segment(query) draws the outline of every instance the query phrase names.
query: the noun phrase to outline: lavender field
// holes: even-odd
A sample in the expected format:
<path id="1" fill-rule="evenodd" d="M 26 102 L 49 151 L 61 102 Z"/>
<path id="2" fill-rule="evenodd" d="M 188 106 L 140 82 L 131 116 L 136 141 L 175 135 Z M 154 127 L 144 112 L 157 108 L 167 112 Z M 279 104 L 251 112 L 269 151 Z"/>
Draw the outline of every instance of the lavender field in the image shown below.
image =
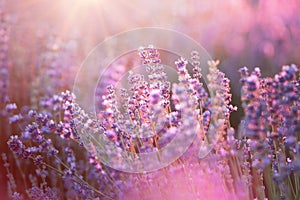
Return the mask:
<path id="1" fill-rule="evenodd" d="M 239 200 L 300 200 L 300 21 L 299 15 L 300 3 L 296 0 L 281 1 L 245 0 L 213 1 L 181 0 L 152 1 L 98 0 L 0 0 L 0 199 L 54 199 L 137 199 L 156 200 L 160 199 Z"/>

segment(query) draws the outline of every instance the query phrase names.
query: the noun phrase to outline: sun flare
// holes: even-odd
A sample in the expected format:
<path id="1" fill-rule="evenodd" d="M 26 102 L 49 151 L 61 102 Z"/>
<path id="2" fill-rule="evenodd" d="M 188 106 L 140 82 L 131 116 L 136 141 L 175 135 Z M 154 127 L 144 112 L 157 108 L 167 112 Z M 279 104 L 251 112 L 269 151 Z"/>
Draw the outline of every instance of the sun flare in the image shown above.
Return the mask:
<path id="1" fill-rule="evenodd" d="M 96 4 L 101 3 L 104 1 L 102 0 L 76 0 L 74 1 L 78 4 Z M 73 0 L 72 2 L 74 2 Z"/>

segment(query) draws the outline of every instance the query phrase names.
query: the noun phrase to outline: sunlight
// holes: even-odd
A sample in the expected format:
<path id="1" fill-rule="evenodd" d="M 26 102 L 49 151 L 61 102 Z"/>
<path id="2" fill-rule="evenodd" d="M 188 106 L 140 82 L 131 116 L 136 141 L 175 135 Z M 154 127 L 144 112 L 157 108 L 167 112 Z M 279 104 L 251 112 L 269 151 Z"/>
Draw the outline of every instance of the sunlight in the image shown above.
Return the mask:
<path id="1" fill-rule="evenodd" d="M 76 3 L 83 4 L 98 4 L 103 2 L 103 0 L 76 0 Z M 74 2 L 73 0 L 72 2 Z"/>

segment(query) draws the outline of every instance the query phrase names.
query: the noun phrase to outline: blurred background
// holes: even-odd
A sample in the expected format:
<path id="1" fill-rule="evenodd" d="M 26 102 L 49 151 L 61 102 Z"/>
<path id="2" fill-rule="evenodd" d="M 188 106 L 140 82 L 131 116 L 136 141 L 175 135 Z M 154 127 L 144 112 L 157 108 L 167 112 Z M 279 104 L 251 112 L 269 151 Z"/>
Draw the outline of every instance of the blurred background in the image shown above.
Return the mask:
<path id="1" fill-rule="evenodd" d="M 239 95 L 240 89 L 238 68 L 247 66 L 251 69 L 258 66 L 262 69 L 262 76 L 272 76 L 280 71 L 281 65 L 294 63 L 300 66 L 300 19 L 299 15 L 300 7 L 300 1 L 294 0 L 283 1 L 277 0 L 270 1 L 256 0 L 214 0 L 208 1 L 200 0 L 167 0 L 163 1 L 155 0 L 150 1 L 138 0 L 127 1 L 123 0 L 61 0 L 57 1 L 43 0 L 0 0 L 0 53 L 1 99 L 0 110 L 3 110 L 6 101 L 16 102 L 19 107 L 26 106 L 38 106 L 39 98 L 45 95 L 50 95 L 67 89 L 71 89 L 76 73 L 84 59 L 93 48 L 108 37 L 126 30 L 143 27 L 158 27 L 176 30 L 190 36 L 205 48 L 213 58 L 221 61 L 220 68 L 231 80 L 231 84 L 233 96 L 233 104 L 240 106 Z M 8 152 L 6 142 L 13 129 L 8 130 L 5 121 L 1 119 L 1 132 L 0 147 L 1 152 Z M 241 110 L 232 114 L 231 120 L 233 126 L 237 128 L 243 114 Z M 3 173 L 0 173 L 1 194 L 5 193 L 5 179 Z M 1 160 L 0 171 L 4 171 Z"/>

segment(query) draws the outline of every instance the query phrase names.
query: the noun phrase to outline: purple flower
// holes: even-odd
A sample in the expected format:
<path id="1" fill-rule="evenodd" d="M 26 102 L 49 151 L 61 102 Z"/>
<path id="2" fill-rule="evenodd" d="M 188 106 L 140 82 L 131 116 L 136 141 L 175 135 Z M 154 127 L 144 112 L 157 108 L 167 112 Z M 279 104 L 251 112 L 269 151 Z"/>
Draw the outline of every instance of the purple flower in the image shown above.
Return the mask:
<path id="1" fill-rule="evenodd" d="M 46 197 L 44 194 L 43 190 L 37 187 L 33 187 L 29 189 L 28 190 L 28 194 L 31 199 L 39 200 L 43 200 L 47 198 Z"/>
<path id="2" fill-rule="evenodd" d="M 9 103 L 11 104 L 7 104 L 5 108 L 7 112 L 12 112 L 12 111 L 17 109 L 17 105 L 14 103 Z"/>
<path id="3" fill-rule="evenodd" d="M 14 115 L 10 117 L 9 118 L 9 124 L 15 123 L 18 122 L 23 119 L 23 116 L 20 114 L 16 114 L 18 115 Z"/>

